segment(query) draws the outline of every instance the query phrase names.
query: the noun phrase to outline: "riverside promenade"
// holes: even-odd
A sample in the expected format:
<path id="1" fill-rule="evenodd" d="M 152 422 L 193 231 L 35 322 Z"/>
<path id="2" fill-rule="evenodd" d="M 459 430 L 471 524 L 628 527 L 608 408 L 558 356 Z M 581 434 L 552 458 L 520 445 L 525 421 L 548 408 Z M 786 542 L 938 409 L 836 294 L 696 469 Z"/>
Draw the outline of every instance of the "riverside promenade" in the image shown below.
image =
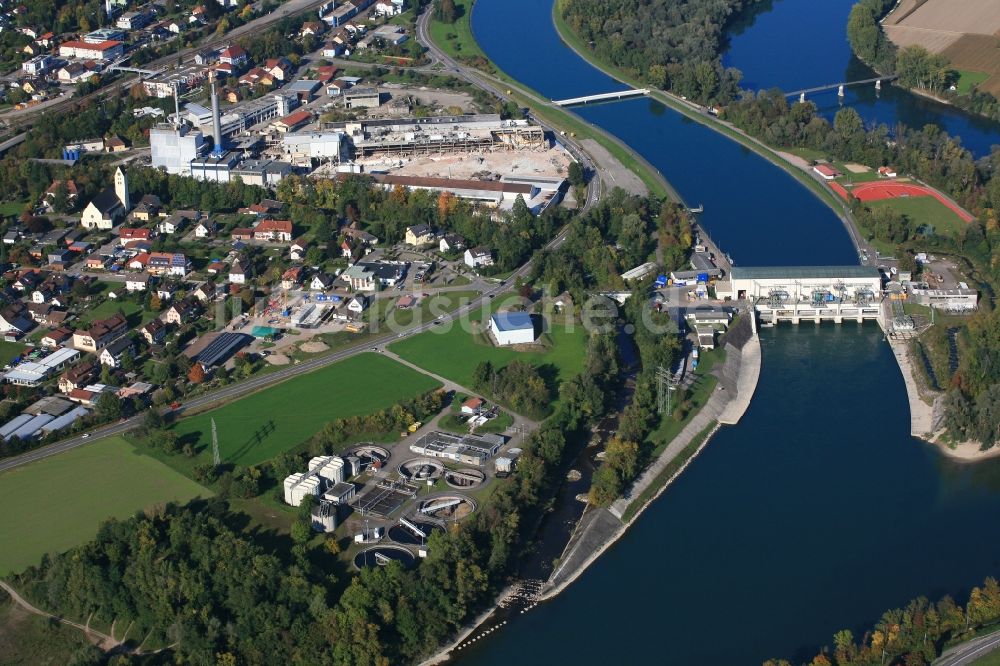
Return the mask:
<path id="1" fill-rule="evenodd" d="M 742 341 L 737 341 L 738 347 L 728 342 L 724 345 L 727 355 L 724 364 L 713 372 L 719 380 L 717 388 L 702 408 L 618 500 L 607 508 L 588 508 L 581 518 L 560 559 L 560 563 L 542 588 L 539 601 L 554 597 L 575 580 L 614 543 L 623 536 L 627 529 L 650 503 L 656 499 L 704 448 L 721 425 L 737 423 L 748 408 L 759 379 L 761 364 L 761 348 L 755 325 L 751 325 L 749 337 Z M 661 479 L 662 474 L 701 434 L 707 432 L 698 447 L 668 479 Z M 661 484 L 654 494 L 632 513 L 628 520 L 622 521 L 631 504 L 640 500 L 645 491 L 657 483 Z"/>

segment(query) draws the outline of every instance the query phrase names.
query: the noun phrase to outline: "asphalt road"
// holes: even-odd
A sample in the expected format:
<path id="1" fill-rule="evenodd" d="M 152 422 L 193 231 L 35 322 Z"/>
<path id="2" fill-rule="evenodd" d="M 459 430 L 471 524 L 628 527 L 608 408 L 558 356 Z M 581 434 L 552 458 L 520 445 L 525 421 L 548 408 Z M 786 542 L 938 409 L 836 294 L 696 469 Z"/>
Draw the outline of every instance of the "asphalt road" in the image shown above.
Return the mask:
<path id="1" fill-rule="evenodd" d="M 945 651 L 942 656 L 933 662 L 933 666 L 969 666 L 985 655 L 1000 648 L 1000 631 L 998 631 L 960 644 Z"/>

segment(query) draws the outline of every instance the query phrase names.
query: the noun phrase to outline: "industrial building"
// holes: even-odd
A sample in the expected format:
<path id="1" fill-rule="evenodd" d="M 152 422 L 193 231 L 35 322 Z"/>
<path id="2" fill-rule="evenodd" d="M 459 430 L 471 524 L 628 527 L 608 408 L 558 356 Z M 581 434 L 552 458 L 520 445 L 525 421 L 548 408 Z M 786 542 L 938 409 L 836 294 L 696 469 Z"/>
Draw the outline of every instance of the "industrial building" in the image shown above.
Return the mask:
<path id="1" fill-rule="evenodd" d="M 191 162 L 203 155 L 208 148 L 201 131 L 192 129 L 185 125 L 176 127 L 168 124 L 161 124 L 150 129 L 150 141 L 152 164 L 153 168 L 164 168 L 169 174 L 184 175 L 191 175 Z"/>
<path id="2" fill-rule="evenodd" d="M 970 289 L 966 283 L 960 283 L 958 288 L 946 289 L 931 289 L 924 286 L 913 285 L 910 292 L 911 298 L 914 303 L 953 313 L 966 313 L 975 311 L 978 307 L 978 290 Z"/>
<path id="3" fill-rule="evenodd" d="M 308 470 L 315 473 L 329 485 L 334 485 L 345 481 L 345 463 L 343 459 L 338 456 L 316 456 L 311 459 L 308 465 Z"/>
<path id="4" fill-rule="evenodd" d="M 322 320 L 327 311 L 327 306 L 320 304 L 306 303 L 295 311 L 291 315 L 290 323 L 293 328 L 311 328 L 319 324 Z"/>
<path id="5" fill-rule="evenodd" d="M 461 463 L 482 466 L 489 460 L 497 454 L 500 448 L 506 441 L 503 436 L 494 434 L 472 435 L 457 435 L 441 432 L 433 432 L 421 436 L 417 441 L 410 445 L 410 450 L 417 454 L 446 459 Z"/>
<path id="6" fill-rule="evenodd" d="M 411 155 L 444 152 L 471 152 L 500 149 L 510 150 L 546 146 L 543 128 L 526 120 L 502 120 L 498 114 L 481 114 L 483 115 L 352 121 L 327 124 L 324 129 L 345 133 L 350 141 L 358 158 L 380 155 Z"/>
<path id="7" fill-rule="evenodd" d="M 882 289 L 882 276 L 876 268 L 865 266 L 817 266 L 813 267 L 733 267 L 731 274 L 731 295 L 740 300 L 748 300 L 752 302 L 764 323 L 812 321 L 832 321 L 838 324 L 845 320 L 860 321 L 879 318 Z"/>
<path id="8" fill-rule="evenodd" d="M 35 387 L 54 373 L 80 357 L 80 352 L 75 349 L 67 348 L 61 348 L 39 361 L 29 361 L 23 362 L 8 371 L 3 376 L 5 382 L 17 385 Z"/>
<path id="9" fill-rule="evenodd" d="M 284 178 L 291 174 L 293 169 L 291 164 L 274 160 L 262 159 L 264 160 L 246 160 L 242 162 L 235 168 L 231 170 L 231 178 L 239 177 L 244 184 L 265 187 L 274 187 Z"/>
<path id="10" fill-rule="evenodd" d="M 299 163 L 305 160 L 318 159 L 338 162 L 350 158 L 345 149 L 348 145 L 342 132 L 312 132 L 288 132 L 282 138 L 282 146 L 285 153 L 293 162 Z"/>
<path id="11" fill-rule="evenodd" d="M 300 472 L 289 475 L 283 482 L 284 500 L 287 504 L 297 507 L 308 494 L 318 498 L 321 491 L 322 481 L 319 476 L 312 472 Z"/>
<path id="12" fill-rule="evenodd" d="M 505 312 L 492 315 L 489 324 L 489 329 L 499 346 L 506 346 L 518 344 L 532 344 L 536 338 L 534 323 L 530 314 L 522 312 Z"/>

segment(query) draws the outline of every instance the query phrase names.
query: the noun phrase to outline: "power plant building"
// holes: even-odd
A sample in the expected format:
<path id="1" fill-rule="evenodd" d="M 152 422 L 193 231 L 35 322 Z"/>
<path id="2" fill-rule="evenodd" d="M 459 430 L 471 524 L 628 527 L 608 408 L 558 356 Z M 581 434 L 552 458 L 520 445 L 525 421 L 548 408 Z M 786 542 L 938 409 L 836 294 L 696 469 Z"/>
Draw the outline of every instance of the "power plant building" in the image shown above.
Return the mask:
<path id="1" fill-rule="evenodd" d="M 169 174 L 186 175 L 191 175 L 191 162 L 203 155 L 207 148 L 204 136 L 200 131 L 191 129 L 186 126 L 175 127 L 171 125 L 159 125 L 150 130 L 150 141 L 152 164 L 153 168 L 164 168 Z"/>
<path id="2" fill-rule="evenodd" d="M 309 463 L 309 471 L 315 473 L 330 486 L 340 483 L 345 482 L 345 464 L 343 459 L 338 456 L 318 456 L 311 459 Z"/>
<path id="3" fill-rule="evenodd" d="M 308 494 L 317 497 L 320 495 L 322 481 L 315 473 L 311 472 L 301 473 L 290 474 L 283 482 L 284 500 L 287 504 L 297 507 Z"/>

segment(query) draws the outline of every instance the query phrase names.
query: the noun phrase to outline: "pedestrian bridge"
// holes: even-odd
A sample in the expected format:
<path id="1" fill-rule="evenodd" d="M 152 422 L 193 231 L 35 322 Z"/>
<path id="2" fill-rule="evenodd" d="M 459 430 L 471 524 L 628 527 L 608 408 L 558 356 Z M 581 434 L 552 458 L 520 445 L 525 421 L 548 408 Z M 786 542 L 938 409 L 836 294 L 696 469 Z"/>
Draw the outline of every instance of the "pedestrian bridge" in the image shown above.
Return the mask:
<path id="1" fill-rule="evenodd" d="M 612 100 L 619 100 L 632 97 L 648 95 L 651 90 L 642 88 L 644 89 L 629 89 L 617 92 L 603 93 L 560 100 L 552 100 L 553 104 L 563 107 L 601 101 Z"/>
<path id="2" fill-rule="evenodd" d="M 822 92 L 829 90 L 837 89 L 839 96 L 843 97 L 845 87 L 854 86 L 874 83 L 876 90 L 880 90 L 882 82 L 891 82 L 899 77 L 895 75 L 891 75 L 838 83 L 828 84 L 800 90 L 783 93 L 787 97 L 799 97 L 801 101 L 805 101 L 805 96 L 810 94 Z"/>

